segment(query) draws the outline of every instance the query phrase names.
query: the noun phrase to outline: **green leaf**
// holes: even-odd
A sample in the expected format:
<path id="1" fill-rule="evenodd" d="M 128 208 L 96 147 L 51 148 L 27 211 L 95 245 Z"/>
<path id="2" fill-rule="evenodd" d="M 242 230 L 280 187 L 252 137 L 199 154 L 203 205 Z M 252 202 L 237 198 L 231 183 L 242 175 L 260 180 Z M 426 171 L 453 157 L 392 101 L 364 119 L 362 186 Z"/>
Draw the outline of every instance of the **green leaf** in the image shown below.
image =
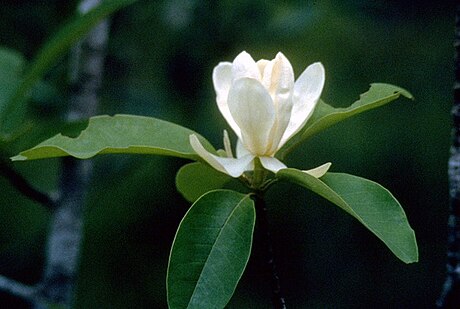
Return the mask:
<path id="1" fill-rule="evenodd" d="M 2 78 L 6 76 L 19 76 L 22 74 L 25 64 L 25 60 L 23 55 L 17 51 L 9 49 L 10 48 L 0 47 L 0 68 L 2 68 L 2 71 L 0 71 L 0 75 Z"/>
<path id="2" fill-rule="evenodd" d="M 21 84 L 16 89 L 10 100 L 6 104 L 4 113 L 0 114 L 0 127 L 1 131 L 8 132 L 18 124 L 12 123 L 12 119 L 17 119 L 16 114 L 23 115 L 25 111 L 26 100 L 31 91 L 32 87 L 47 73 L 50 68 L 54 66 L 61 56 L 63 56 L 69 49 L 72 46 L 92 29 L 96 24 L 109 15 L 135 2 L 137 0 L 105 0 L 98 6 L 86 14 L 76 16 L 48 41 L 40 50 L 25 74 Z M 13 113 L 16 117 L 10 117 Z"/>
<path id="3" fill-rule="evenodd" d="M 233 178 L 216 170 L 208 165 L 198 162 L 194 162 L 185 165 L 180 168 L 176 176 L 176 185 L 177 189 L 187 201 L 192 202 L 196 201 L 202 195 L 212 190 L 223 188 L 225 184 L 233 180 Z"/>
<path id="4" fill-rule="evenodd" d="M 172 247 L 169 261 L 167 277 L 167 292 L 169 308 L 173 309 L 192 308 L 200 309 L 205 308 L 224 308 L 230 299 L 244 271 L 250 255 L 255 219 L 255 213 L 254 204 L 249 195 L 245 195 L 229 190 L 215 190 L 204 195 L 194 203 L 181 222 Z"/>
<path id="5" fill-rule="evenodd" d="M 339 122 L 361 113 L 384 105 L 399 98 L 401 95 L 412 100 L 413 96 L 407 91 L 402 88 L 393 85 L 380 83 L 373 83 L 368 91 L 360 95 L 360 99 L 347 108 L 335 108 L 320 100 L 317 105 L 312 115 L 302 130 L 284 145 L 277 153 L 277 157 L 283 158 L 292 150 L 302 142 L 314 135 L 322 131 Z"/>
<path id="6" fill-rule="evenodd" d="M 12 158 L 13 161 L 28 160 L 67 156 L 85 159 L 92 157 L 98 154 L 119 153 L 142 154 L 154 154 L 193 159 L 199 158 L 189 144 L 189 135 L 196 134 L 204 146 L 210 151 L 216 152 L 208 141 L 191 130 L 172 123 L 154 118 L 130 115 L 116 115 L 112 116 L 98 116 L 90 118 L 88 126 L 78 137 L 70 137 L 59 134 Z"/>
<path id="7" fill-rule="evenodd" d="M 7 102 L 14 92 L 16 88 L 19 84 L 21 80 L 22 73 L 25 65 L 25 60 L 22 54 L 12 50 L 6 48 L 0 47 L 0 111 L 0 116 L 3 112 L 3 110 Z"/>
<path id="8" fill-rule="evenodd" d="M 38 120 L 25 122 L 20 130 L 15 132 L 17 134 L 6 136 L 0 136 L 0 152 L 5 157 L 9 157 L 16 154 L 22 150 L 33 147 L 44 140 L 61 132 L 63 134 L 69 136 L 78 136 L 80 132 L 88 126 L 88 120 L 68 121 L 54 119 L 50 120 Z"/>
<path id="9" fill-rule="evenodd" d="M 388 190 L 376 183 L 366 179 L 351 175 L 338 173 L 328 173 L 320 179 L 316 178 L 298 170 L 289 168 L 281 170 L 276 175 L 279 179 L 292 182 L 307 188 L 330 201 L 341 208 L 354 217 L 379 238 L 383 241 L 388 248 L 400 259 L 406 263 L 410 263 L 418 261 L 418 250 L 414 232 L 408 223 L 407 218 L 400 204 Z"/>

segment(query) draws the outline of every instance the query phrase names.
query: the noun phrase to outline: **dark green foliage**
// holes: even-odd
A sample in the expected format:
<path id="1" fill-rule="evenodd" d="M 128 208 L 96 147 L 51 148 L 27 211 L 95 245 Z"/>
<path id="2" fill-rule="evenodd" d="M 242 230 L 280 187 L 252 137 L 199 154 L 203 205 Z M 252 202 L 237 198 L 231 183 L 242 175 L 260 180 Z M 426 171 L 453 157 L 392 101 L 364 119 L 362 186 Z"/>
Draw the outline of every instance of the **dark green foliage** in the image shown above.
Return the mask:
<path id="1" fill-rule="evenodd" d="M 415 103 L 400 102 L 345 122 L 318 135 L 306 144 L 296 148 L 288 158 L 288 166 L 307 168 L 329 161 L 333 162 L 332 171 L 344 171 L 377 181 L 389 189 L 401 202 L 417 235 L 421 254 L 420 262 L 408 267 L 395 259 L 388 250 L 354 219 L 331 207 L 330 203 L 287 185 L 276 186 L 267 198 L 282 281 L 292 308 L 366 308 L 431 307 L 438 295 L 444 277 L 447 194 L 446 164 L 449 150 L 452 52 L 453 1 L 418 4 L 410 9 L 394 1 L 377 1 L 377 9 L 367 1 L 344 1 L 340 7 L 336 2 L 313 1 L 259 2 L 259 11 L 251 1 L 227 1 L 215 6 L 212 1 L 198 1 L 189 9 L 181 9 L 178 1 L 142 1 L 114 16 L 100 113 L 104 114 L 127 113 L 151 116 L 179 123 L 205 136 L 216 146 L 220 145 L 225 123 L 215 107 L 211 79 L 212 68 L 220 61 L 230 61 L 244 48 L 258 58 L 272 58 L 279 49 L 291 59 L 297 76 L 305 65 L 320 60 L 326 67 L 326 86 L 322 98 L 336 107 L 345 107 L 357 99 L 356 94 L 367 91 L 369 82 L 377 81 L 400 85 L 409 90 L 416 99 Z M 166 304 L 166 264 L 175 230 L 189 205 L 174 189 L 174 175 L 184 162 L 140 156 L 110 156 L 97 161 L 96 173 L 90 196 L 76 308 L 164 308 Z M 37 205 L 23 198 L 2 178 L 0 194 L 2 226 L 0 272 L 28 282 L 39 279 L 47 214 Z M 6 1 L 1 10 L 0 39 L 8 48 L 19 51 L 30 61 L 44 42 L 73 11 L 75 2 L 45 1 Z M 263 275 L 256 262 L 250 260 L 248 268 L 228 308 L 267 308 L 269 301 L 260 280 Z M 56 163 L 32 162 L 17 167 L 31 182 L 45 190 L 53 190 L 57 171 L 47 169 Z M 40 135 L 35 127 L 26 128 L 38 136 L 28 142 L 19 142 L 8 148 L 7 155 L 13 155 L 59 132 L 55 120 L 41 117 L 51 130 Z M 45 79 L 65 98 L 66 62 L 63 58 Z M 0 297 L 0 307 L 12 307 L 11 298 Z M 175 25 L 168 12 L 184 21 Z M 289 201 L 279 201 L 278 196 L 291 196 Z M 313 201 L 305 207 L 305 200 Z"/>

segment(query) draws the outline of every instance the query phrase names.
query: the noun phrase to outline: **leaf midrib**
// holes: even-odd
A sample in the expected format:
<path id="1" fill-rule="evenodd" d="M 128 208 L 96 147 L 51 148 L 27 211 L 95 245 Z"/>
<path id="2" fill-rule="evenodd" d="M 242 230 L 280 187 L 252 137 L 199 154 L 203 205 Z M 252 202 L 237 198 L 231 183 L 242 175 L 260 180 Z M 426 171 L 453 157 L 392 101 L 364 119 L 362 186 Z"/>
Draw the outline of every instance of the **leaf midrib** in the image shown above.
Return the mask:
<path id="1" fill-rule="evenodd" d="M 202 270 L 198 279 L 197 279 L 195 287 L 192 293 L 189 301 L 187 305 L 187 309 L 188 308 L 194 299 L 195 292 L 197 291 L 198 284 L 202 278 L 203 274 L 203 270 L 205 269 L 208 262 L 209 258 L 215 249 L 215 244 L 217 243 L 221 236 L 224 228 L 229 221 L 231 217 L 232 217 L 234 213 L 247 198 L 249 198 L 249 195 L 246 195 L 245 197 L 241 199 L 231 212 L 220 229 L 215 241 L 213 242 L 212 247 L 204 263 L 203 264 Z"/>

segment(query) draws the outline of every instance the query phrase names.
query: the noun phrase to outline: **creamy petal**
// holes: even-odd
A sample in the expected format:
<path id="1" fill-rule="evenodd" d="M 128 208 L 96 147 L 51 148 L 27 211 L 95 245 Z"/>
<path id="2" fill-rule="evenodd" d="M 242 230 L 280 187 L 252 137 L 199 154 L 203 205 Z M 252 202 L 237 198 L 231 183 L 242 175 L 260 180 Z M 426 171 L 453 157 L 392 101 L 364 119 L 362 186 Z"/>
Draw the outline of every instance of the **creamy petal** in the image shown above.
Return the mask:
<path id="1" fill-rule="evenodd" d="M 241 131 L 241 139 L 246 149 L 255 155 L 264 156 L 268 149 L 270 141 L 270 132 L 275 122 L 275 112 L 272 100 L 267 91 L 259 81 L 249 78 L 241 78 L 234 82 L 229 92 L 228 103 L 229 109 L 234 119 Z"/>
<path id="2" fill-rule="evenodd" d="M 226 154 L 227 157 L 233 158 L 233 153 L 231 148 L 231 144 L 227 130 L 224 130 L 223 133 L 223 139 L 224 147 Z"/>
<path id="3" fill-rule="evenodd" d="M 264 69 L 262 78 L 262 82 L 272 96 L 279 94 L 283 94 L 290 93 L 294 85 L 294 74 L 292 66 L 287 58 L 280 51 L 273 60 L 266 64 Z"/>
<path id="4" fill-rule="evenodd" d="M 280 141 L 290 121 L 292 108 L 292 92 L 294 85 L 294 74 L 292 66 L 287 58 L 280 52 L 279 52 L 271 63 L 266 66 L 262 82 L 267 83 L 268 90 L 273 100 L 276 114 L 276 121 L 270 134 L 271 138 L 271 146 L 269 152 L 270 154 L 274 154 L 279 148 Z"/>
<path id="5" fill-rule="evenodd" d="M 289 124 L 280 142 L 279 148 L 305 125 L 306 122 L 311 115 L 320 97 L 325 81 L 325 71 L 323 65 L 318 62 L 307 67 L 295 83 L 292 98 L 293 105 Z"/>
<path id="6" fill-rule="evenodd" d="M 189 136 L 191 146 L 198 155 L 210 165 L 215 169 L 221 172 L 229 175 L 234 178 L 241 176 L 253 160 L 254 156 L 250 154 L 243 157 L 237 159 L 229 158 L 219 157 L 207 151 L 202 145 L 195 134 Z"/>
<path id="7" fill-rule="evenodd" d="M 259 69 L 260 74 L 263 79 L 264 70 L 267 64 L 271 62 L 270 61 L 265 59 L 261 59 L 256 62 L 256 63 Z"/>
<path id="8" fill-rule="evenodd" d="M 260 80 L 261 75 L 258 67 L 256 63 L 252 57 L 247 52 L 243 51 L 235 58 L 232 64 L 232 79 L 234 80 L 245 77 Z"/>
<path id="9" fill-rule="evenodd" d="M 241 136 L 240 130 L 233 118 L 229 110 L 227 102 L 229 90 L 231 86 L 232 82 L 232 64 L 229 62 L 221 62 L 214 68 L 212 77 L 213 81 L 214 88 L 216 93 L 216 99 L 219 110 L 237 136 Z"/>
<path id="10" fill-rule="evenodd" d="M 236 157 L 239 158 L 246 155 L 250 153 L 244 146 L 241 140 L 239 139 L 237 140 L 236 149 Z"/>
<path id="11" fill-rule="evenodd" d="M 238 139 L 236 147 L 236 156 L 237 158 L 241 158 L 248 155 L 252 155 L 251 154 L 244 146 L 241 141 L 241 140 Z M 251 160 L 251 161 L 248 165 L 245 170 L 247 171 L 252 170 L 254 170 L 254 160 Z"/>
<path id="12" fill-rule="evenodd" d="M 329 162 L 322 165 L 312 169 L 308 170 L 304 170 L 301 172 L 304 172 L 310 175 L 316 177 L 314 178 L 319 178 L 323 176 L 329 169 L 331 165 L 331 163 Z"/>
<path id="13" fill-rule="evenodd" d="M 259 157 L 261 163 L 263 167 L 267 168 L 266 169 L 271 171 L 275 173 L 279 171 L 280 169 L 287 168 L 287 166 L 276 158 L 274 157 Z"/>

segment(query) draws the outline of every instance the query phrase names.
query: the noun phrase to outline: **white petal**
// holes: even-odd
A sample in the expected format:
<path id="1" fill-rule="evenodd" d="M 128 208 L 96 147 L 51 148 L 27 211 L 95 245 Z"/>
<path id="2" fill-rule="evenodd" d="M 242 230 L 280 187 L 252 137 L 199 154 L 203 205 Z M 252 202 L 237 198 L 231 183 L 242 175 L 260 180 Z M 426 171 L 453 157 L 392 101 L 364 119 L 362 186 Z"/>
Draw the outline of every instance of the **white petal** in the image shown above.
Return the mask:
<path id="1" fill-rule="evenodd" d="M 325 81 L 325 71 L 323 65 L 318 62 L 307 67 L 295 83 L 292 97 L 293 105 L 289 124 L 281 140 L 279 147 L 280 147 L 304 126 L 306 122 L 312 113 L 320 97 Z"/>
<path id="2" fill-rule="evenodd" d="M 287 58 L 280 51 L 274 59 L 266 64 L 264 69 L 262 78 L 263 84 L 268 90 L 271 95 L 274 96 L 278 93 L 283 94 L 290 93 L 294 85 L 294 74 L 292 66 Z"/>
<path id="3" fill-rule="evenodd" d="M 236 124 L 229 110 L 227 102 L 229 90 L 231 86 L 232 82 L 232 64 L 228 62 L 222 62 L 214 68 L 212 77 L 213 81 L 214 88 L 216 93 L 216 99 L 219 110 L 237 136 L 240 136 L 240 129 Z"/>
<path id="4" fill-rule="evenodd" d="M 331 165 L 331 163 L 329 162 L 322 165 L 312 169 L 308 170 L 304 170 L 303 172 L 307 173 L 316 178 L 319 178 L 323 176 L 329 169 Z"/>
<path id="5" fill-rule="evenodd" d="M 237 140 L 236 149 L 236 157 L 239 158 L 244 156 L 250 153 L 244 146 L 241 140 L 239 139 Z"/>
<path id="6" fill-rule="evenodd" d="M 223 139 L 224 147 L 226 154 L 227 157 L 232 158 L 233 158 L 233 153 L 231 148 L 231 144 L 227 130 L 224 130 L 223 133 Z"/>
<path id="7" fill-rule="evenodd" d="M 259 69 L 259 70 L 261 77 L 262 79 L 263 77 L 264 70 L 267 64 L 271 62 L 270 61 L 265 59 L 261 59 L 256 62 L 256 63 Z"/>
<path id="8" fill-rule="evenodd" d="M 272 157 L 259 157 L 261 164 L 267 169 L 275 173 L 276 173 L 281 169 L 287 168 L 287 166 L 276 158 Z"/>
<path id="9" fill-rule="evenodd" d="M 243 51 L 235 58 L 232 64 L 232 76 L 233 80 L 245 77 L 260 80 L 261 75 L 258 67 L 256 63 L 252 57 L 247 52 Z"/>
<path id="10" fill-rule="evenodd" d="M 251 154 L 238 159 L 231 158 L 227 158 L 219 157 L 215 155 L 208 152 L 202 145 L 195 134 L 189 136 L 191 146 L 198 155 L 210 165 L 217 170 L 221 172 L 229 175 L 234 178 L 241 176 L 246 169 L 250 163 L 255 158 Z"/>
<path id="11" fill-rule="evenodd" d="M 264 72 L 263 81 L 266 85 L 274 103 L 276 117 L 276 121 L 270 134 L 272 142 L 269 153 L 275 153 L 279 148 L 280 141 L 290 121 L 292 108 L 292 92 L 294 85 L 294 74 L 292 66 L 287 58 L 280 52 L 279 52 L 274 60 L 267 65 Z"/>
<path id="12" fill-rule="evenodd" d="M 238 139 L 236 147 L 236 156 L 237 158 L 241 158 L 248 155 L 252 155 L 244 146 L 241 141 L 241 140 Z M 245 170 L 246 171 L 254 170 L 254 160 L 251 160 L 251 161 L 248 165 Z"/>
<path id="13" fill-rule="evenodd" d="M 229 92 L 228 103 L 229 109 L 234 119 L 241 131 L 241 138 L 244 145 L 252 154 L 261 156 L 265 155 L 268 149 L 270 140 L 270 132 L 275 122 L 275 112 L 272 100 L 267 91 L 260 82 L 254 79 L 246 78 L 241 78 L 234 82 Z"/>

